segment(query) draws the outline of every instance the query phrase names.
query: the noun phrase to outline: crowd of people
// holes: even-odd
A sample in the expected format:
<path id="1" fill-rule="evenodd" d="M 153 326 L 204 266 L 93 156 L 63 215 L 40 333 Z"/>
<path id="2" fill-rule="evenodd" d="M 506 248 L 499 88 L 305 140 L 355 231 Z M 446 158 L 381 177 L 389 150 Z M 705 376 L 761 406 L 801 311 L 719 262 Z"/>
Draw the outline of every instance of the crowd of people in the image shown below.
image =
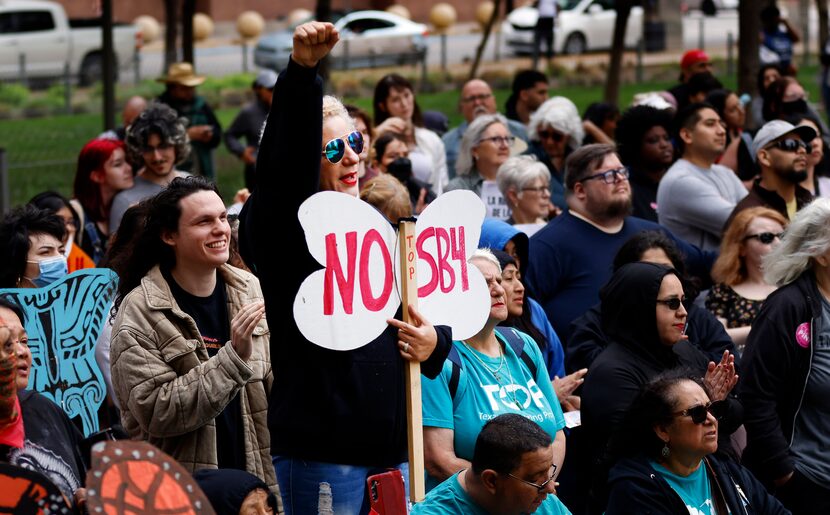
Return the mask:
<path id="1" fill-rule="evenodd" d="M 371 114 L 325 95 L 318 64 L 339 42 L 332 24 L 309 22 L 295 28 L 291 60 L 281 75 L 262 71 L 252 84 L 254 99 L 224 132 L 196 87 L 204 81 L 189 63 L 176 63 L 162 79 L 166 91 L 151 103 L 137 97 L 126 102 L 123 127 L 90 140 L 79 152 L 72 199 L 45 191 L 0 219 L 0 289 L 47 288 L 75 270 L 106 266 L 119 277 L 112 306 L 95 353 L 106 380 L 114 435 L 148 441 L 181 463 L 205 488 L 218 513 L 369 514 L 379 495 L 366 478 L 396 468 L 409 489 L 405 368 L 410 361 L 421 365 L 426 496 L 411 513 L 542 514 L 823 514 L 830 513 L 828 436 L 830 356 L 823 356 L 830 328 L 830 176 L 824 149 L 826 126 L 808 103 L 789 57 L 759 70 L 760 98 L 751 100 L 722 87 L 705 52 L 693 49 L 682 56 L 680 82 L 669 91 L 642 92 L 629 107 L 596 102 L 581 115 L 571 99 L 551 95 L 546 75 L 535 70 L 518 71 L 503 115 L 486 80 L 470 79 L 459 91 L 460 126 L 447 128 L 446 114 L 421 110 L 413 84 L 398 74 L 385 75 L 375 87 Z M 319 268 L 296 213 L 317 191 L 337 192 L 364 200 L 395 225 L 451 190 L 471 190 L 487 207 L 478 249 L 468 249 L 468 262 L 486 280 L 489 310 L 484 326 L 470 338 L 455 341 L 451 327 L 433 324 L 415 308 L 400 310 L 378 337 L 353 351 L 328 350 L 306 339 L 293 317 L 295 296 L 305 278 Z M 26 311 L 0 293 L 0 460 L 44 473 L 79 511 L 85 506 L 88 443 L 64 410 L 28 385 L 33 366 Z M 228 206 L 215 185 L 211 152 L 222 140 L 243 164 L 246 188 Z M 768 45 L 781 49 L 792 28 L 765 24 Z"/>

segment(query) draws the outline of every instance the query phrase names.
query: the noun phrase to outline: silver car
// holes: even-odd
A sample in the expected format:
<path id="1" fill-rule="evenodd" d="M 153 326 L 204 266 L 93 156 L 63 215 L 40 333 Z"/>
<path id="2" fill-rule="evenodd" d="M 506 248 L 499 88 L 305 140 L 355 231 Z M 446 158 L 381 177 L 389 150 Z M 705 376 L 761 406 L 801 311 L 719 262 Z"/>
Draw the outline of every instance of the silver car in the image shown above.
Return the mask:
<path id="1" fill-rule="evenodd" d="M 369 10 L 353 12 L 339 19 L 334 25 L 340 33 L 341 39 L 330 55 L 332 69 L 349 69 L 382 66 L 391 66 L 421 62 L 426 58 L 428 30 L 426 26 L 387 12 Z M 287 65 L 293 44 L 293 28 L 270 34 L 261 38 L 254 49 L 254 63 L 260 67 L 280 71 Z"/>

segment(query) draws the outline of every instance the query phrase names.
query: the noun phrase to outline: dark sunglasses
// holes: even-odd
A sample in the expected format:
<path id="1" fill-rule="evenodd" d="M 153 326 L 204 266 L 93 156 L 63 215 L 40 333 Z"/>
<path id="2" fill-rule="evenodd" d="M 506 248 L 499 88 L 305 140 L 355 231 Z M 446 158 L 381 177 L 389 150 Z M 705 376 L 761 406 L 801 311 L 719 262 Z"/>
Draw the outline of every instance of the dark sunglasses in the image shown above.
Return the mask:
<path id="1" fill-rule="evenodd" d="M 771 144 L 771 147 L 776 147 L 784 151 L 789 152 L 797 152 L 799 148 L 804 148 L 808 154 L 812 152 L 812 146 L 811 144 L 798 139 L 789 138 L 782 140 L 776 141 Z"/>
<path id="2" fill-rule="evenodd" d="M 509 473 L 506 474 L 512 478 L 535 488 L 540 492 L 544 490 L 551 481 L 553 481 L 556 474 L 557 466 L 554 464 L 552 464 L 552 470 L 550 475 L 547 480 L 540 484 L 535 483 L 521 478 Z"/>
<path id="3" fill-rule="evenodd" d="M 623 167 L 618 169 L 614 169 L 599 173 L 581 179 L 581 182 L 602 178 L 606 184 L 614 184 L 617 180 L 618 176 L 622 180 L 627 180 L 629 177 L 629 171 L 627 167 Z"/>
<path id="4" fill-rule="evenodd" d="M 541 140 L 551 139 L 555 142 L 561 142 L 565 138 L 565 134 L 555 131 L 550 131 L 544 130 L 542 131 L 538 131 L 538 135 Z"/>
<path id="5" fill-rule="evenodd" d="M 664 299 L 665 300 L 657 299 L 656 301 L 657 303 L 665 305 L 671 310 L 677 310 L 680 308 L 681 304 L 685 305 L 686 298 L 680 299 L 682 298 L 672 297 L 674 298 Z"/>
<path id="6" fill-rule="evenodd" d="M 679 412 L 673 413 L 674 416 L 687 416 L 691 417 L 693 423 L 698 424 L 703 424 L 707 418 L 707 413 L 711 413 L 716 420 L 720 420 L 725 413 L 726 403 L 722 401 L 711 401 L 705 404 L 695 406 Z"/>
<path id="7" fill-rule="evenodd" d="M 344 137 L 332 139 L 325 145 L 324 149 L 321 153 L 330 163 L 335 164 L 339 163 L 345 155 L 346 147 L 346 143 L 357 155 L 363 151 L 364 141 L 362 134 L 358 131 L 354 131 Z"/>
<path id="8" fill-rule="evenodd" d="M 751 239 L 756 238 L 763 244 L 768 245 L 772 243 L 776 237 L 780 240 L 783 236 L 783 233 L 778 233 L 764 232 L 762 233 L 749 235 L 744 238 L 745 241 Z"/>

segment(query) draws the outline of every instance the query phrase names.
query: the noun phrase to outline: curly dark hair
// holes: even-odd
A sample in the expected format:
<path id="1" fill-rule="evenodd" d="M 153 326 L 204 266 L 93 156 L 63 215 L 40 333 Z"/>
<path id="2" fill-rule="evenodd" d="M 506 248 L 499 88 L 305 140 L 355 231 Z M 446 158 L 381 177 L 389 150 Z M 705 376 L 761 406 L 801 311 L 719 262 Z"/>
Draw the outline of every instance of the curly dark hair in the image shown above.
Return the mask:
<path id="1" fill-rule="evenodd" d="M 31 204 L 27 204 L 10 211 L 0 222 L 0 288 L 15 288 L 25 272 L 27 258 L 31 245 L 29 237 L 34 235 L 43 234 L 51 235 L 60 241 L 64 240 L 66 229 L 65 223 L 62 218 L 51 211 L 39 208 Z"/>
<path id="2" fill-rule="evenodd" d="M 141 280 L 156 264 L 168 269 L 175 265 L 175 255 L 173 249 L 162 240 L 163 235 L 178 231 L 179 219 L 181 215 L 180 200 L 200 191 L 212 191 L 219 195 L 219 191 L 215 184 L 200 176 L 190 176 L 183 178 L 176 178 L 163 191 L 152 197 L 141 202 L 134 213 L 135 219 L 130 221 L 138 229 L 130 234 L 123 234 L 120 226 L 116 238 L 118 252 L 110 252 L 108 263 L 119 277 L 118 291 L 113 308 L 113 312 L 117 311 L 126 295 L 140 284 Z M 122 236 L 130 238 L 124 242 Z"/>
<path id="3" fill-rule="evenodd" d="M 146 146 L 149 138 L 153 134 L 158 135 L 163 142 L 174 147 L 176 158 L 176 164 L 184 162 L 190 154 L 190 145 L 186 130 L 188 122 L 185 118 L 179 118 L 175 110 L 162 102 L 153 101 L 127 129 L 125 144 L 130 161 L 134 163 L 144 163 L 143 150 Z"/>
<path id="4" fill-rule="evenodd" d="M 615 135 L 618 147 L 618 153 L 624 165 L 630 166 L 638 163 L 644 136 L 651 129 L 656 126 L 662 126 L 668 134 L 672 134 L 672 115 L 669 111 L 646 105 L 639 105 L 627 109 L 622 115 L 617 124 Z"/>

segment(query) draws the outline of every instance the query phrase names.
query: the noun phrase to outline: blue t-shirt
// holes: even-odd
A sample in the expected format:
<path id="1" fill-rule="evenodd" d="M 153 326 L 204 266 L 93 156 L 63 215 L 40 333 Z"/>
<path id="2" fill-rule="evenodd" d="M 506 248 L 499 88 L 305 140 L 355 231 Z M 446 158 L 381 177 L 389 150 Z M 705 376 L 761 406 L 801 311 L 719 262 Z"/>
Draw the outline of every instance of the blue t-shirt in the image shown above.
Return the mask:
<path id="1" fill-rule="evenodd" d="M 424 426 L 450 429 L 454 431 L 454 450 L 457 457 L 472 461 L 475 442 L 484 424 L 489 420 L 505 413 L 518 413 L 536 422 L 555 439 L 556 433 L 566 425 L 539 348 L 530 336 L 519 332 L 524 342 L 524 353 L 530 357 L 536 368 L 536 377 L 532 377 L 526 365 L 497 332 L 497 336 L 501 342 L 504 359 L 487 356 L 458 341 L 452 342 L 464 363 L 460 373 L 455 399 L 451 397 L 448 385 L 452 374 L 453 364 L 447 359 L 440 375 L 433 379 L 422 378 L 423 420 Z M 427 477 L 427 489 L 433 488 L 438 482 L 433 478 Z"/>
<path id="2" fill-rule="evenodd" d="M 458 480 L 459 472 L 450 477 L 431 491 L 422 502 L 415 505 L 411 511 L 411 515 L 455 515 L 459 514 L 470 515 L 488 515 L 485 511 L 476 505 L 461 486 Z M 534 513 L 541 515 L 570 515 L 569 511 L 556 496 L 549 494 L 539 507 Z"/>
<path id="3" fill-rule="evenodd" d="M 651 461 L 650 464 L 654 470 L 660 474 L 680 497 L 689 511 L 690 515 L 717 515 L 712 496 L 709 478 L 706 467 L 702 462 L 697 470 L 687 477 L 680 476 L 675 474 L 656 462 Z"/>

